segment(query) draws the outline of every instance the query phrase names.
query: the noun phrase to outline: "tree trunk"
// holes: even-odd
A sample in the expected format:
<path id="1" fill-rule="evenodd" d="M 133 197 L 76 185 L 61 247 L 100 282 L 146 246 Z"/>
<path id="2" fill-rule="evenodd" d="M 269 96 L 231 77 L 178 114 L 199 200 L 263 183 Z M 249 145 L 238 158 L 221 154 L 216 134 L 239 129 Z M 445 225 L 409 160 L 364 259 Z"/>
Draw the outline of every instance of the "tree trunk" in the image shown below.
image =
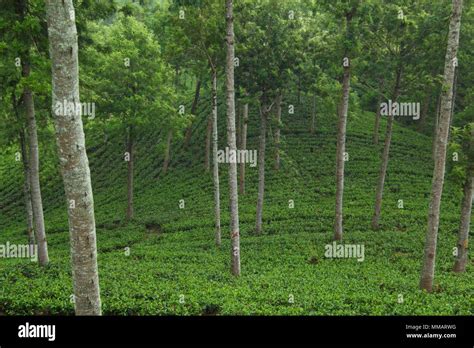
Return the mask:
<path id="1" fill-rule="evenodd" d="M 461 217 L 457 245 L 457 251 L 456 260 L 454 264 L 453 271 L 456 272 L 463 272 L 465 271 L 468 258 L 468 243 L 470 222 L 471 218 L 472 206 L 474 187 L 474 171 L 472 168 L 468 171 L 464 186 L 464 191 L 462 203 Z"/>
<path id="2" fill-rule="evenodd" d="M 256 233 L 258 234 L 262 233 L 262 222 L 263 210 L 264 196 L 265 174 L 265 158 L 266 136 L 267 110 L 264 102 L 262 102 L 260 114 L 261 118 L 260 129 L 260 139 L 258 157 L 258 193 L 256 213 Z"/>
<path id="3" fill-rule="evenodd" d="M 248 116 L 248 103 L 246 103 L 243 107 L 242 133 L 241 134 L 241 148 L 244 152 L 245 151 L 247 147 L 247 138 Z M 240 164 L 240 194 L 243 195 L 245 194 L 245 163 L 243 162 L 241 163 Z"/>
<path id="4" fill-rule="evenodd" d="M 130 125 L 128 129 L 127 146 L 127 151 L 129 155 L 128 167 L 127 184 L 127 201 L 126 220 L 129 221 L 133 219 L 134 213 L 133 205 L 134 187 L 134 147 L 134 143 L 133 126 Z"/>
<path id="5" fill-rule="evenodd" d="M 94 212 L 94 206 L 89 167 L 82 121 L 80 115 L 56 113 L 54 117 L 59 158 L 66 197 L 68 204 L 69 228 L 71 241 L 72 267 L 74 286 L 75 311 L 77 315 L 101 315 L 101 304 L 97 260 L 96 235 Z M 46 6 L 50 51 L 52 62 L 52 90 L 53 114 L 55 110 L 55 105 L 64 101 L 75 104 L 80 102 L 79 93 L 78 55 L 77 34 L 75 22 L 75 14 L 72 0 L 47 0 Z"/>
<path id="6" fill-rule="evenodd" d="M 436 149 L 436 142 L 438 132 L 439 120 L 440 109 L 441 101 L 441 93 L 438 97 L 437 106 L 434 123 L 433 137 L 432 146 L 432 156 L 433 160 L 435 159 Z"/>
<path id="7" fill-rule="evenodd" d="M 242 105 L 237 100 L 236 105 L 236 115 L 237 121 L 236 119 L 237 124 L 236 129 L 236 145 L 237 149 L 240 149 L 241 147 L 241 130 L 242 124 L 241 126 L 242 118 L 242 114 L 241 116 L 242 109 Z"/>
<path id="8" fill-rule="evenodd" d="M 430 88 L 426 91 L 426 95 L 425 98 L 423 102 L 423 108 L 421 112 L 419 121 L 418 128 L 419 131 L 423 130 L 427 115 L 428 114 L 431 97 L 431 88 Z"/>
<path id="9" fill-rule="evenodd" d="M 316 93 L 314 93 L 313 96 L 312 113 L 312 119 L 310 131 L 311 134 L 314 134 L 315 130 L 316 122 Z"/>
<path id="10" fill-rule="evenodd" d="M 376 191 L 376 196 L 374 214 L 372 220 L 372 229 L 375 230 L 379 228 L 379 223 L 381 211 L 383 193 L 386 174 L 388 166 L 389 158 L 389 153 L 391 142 L 392 133 L 394 118 L 394 116 L 391 111 L 388 119 L 386 131 L 384 147 L 382 155 L 381 167 L 380 169 Z M 396 78 L 392 101 L 394 104 L 397 101 L 400 94 L 400 88 L 402 71 L 402 67 L 403 66 L 399 65 L 396 76 Z"/>
<path id="11" fill-rule="evenodd" d="M 202 82 L 199 78 L 196 83 L 196 85 L 194 97 L 191 109 L 191 113 L 192 115 L 196 115 L 197 108 L 200 96 L 200 91 Z M 185 134 L 184 146 L 186 147 L 190 145 L 189 144 L 192 134 L 192 124 L 190 124 L 187 128 Z"/>
<path id="12" fill-rule="evenodd" d="M 21 152 L 24 174 L 24 186 L 23 188 L 24 192 L 25 208 L 26 212 L 27 228 L 28 241 L 30 246 L 30 251 L 34 251 L 35 239 L 34 233 L 33 216 L 33 212 L 31 199 L 30 178 L 30 172 L 28 160 L 28 155 L 27 151 L 26 146 L 25 134 L 23 128 L 20 131 L 20 140 Z"/>
<path id="13" fill-rule="evenodd" d="M 215 241 L 217 246 L 220 247 L 221 245 L 221 228 L 220 205 L 220 188 L 219 184 L 218 153 L 218 147 L 217 106 L 217 73 L 214 69 L 212 79 L 212 94 L 211 98 L 212 106 L 212 126 L 213 148 L 213 175 L 214 191 L 215 213 Z"/>
<path id="14" fill-rule="evenodd" d="M 35 234 L 38 247 L 38 261 L 41 266 L 46 266 L 49 262 L 48 247 L 46 237 L 42 202 L 39 175 L 39 155 L 37 129 L 35 115 L 34 101 L 32 91 L 27 85 L 23 91 L 23 100 L 25 105 L 28 128 L 29 156 L 30 185 L 31 199 L 34 220 Z M 27 78 L 30 74 L 30 68 L 28 60 L 23 58 L 22 69 L 22 76 Z"/>
<path id="15" fill-rule="evenodd" d="M 336 157 L 336 207 L 335 211 L 334 240 L 342 240 L 343 230 L 343 204 L 344 182 L 344 157 L 346 137 L 346 129 L 350 88 L 350 63 L 344 67 L 343 86 L 341 103 L 338 126 L 337 148 Z"/>
<path id="16" fill-rule="evenodd" d="M 228 143 L 229 151 L 236 151 L 235 111 L 234 69 L 234 39 L 233 16 L 233 0 L 226 0 L 226 44 L 227 48 L 226 65 L 227 109 L 227 116 L 228 120 L 227 129 Z M 229 165 L 229 186 L 230 208 L 230 219 L 231 241 L 232 250 L 231 251 L 231 270 L 233 275 L 240 276 L 240 239 L 239 224 L 238 201 L 237 174 L 237 163 L 232 161 Z"/>
<path id="17" fill-rule="evenodd" d="M 455 106 L 455 102 L 457 93 L 457 73 L 458 71 L 456 67 L 454 67 L 454 75 L 453 90 L 453 94 L 451 106 L 450 118 L 448 132 L 448 143 L 450 142 L 451 136 L 451 130 L 453 119 Z"/>
<path id="18" fill-rule="evenodd" d="M 381 115 L 380 117 L 381 111 L 381 105 L 382 97 L 383 96 L 379 95 L 377 103 L 377 108 L 375 116 L 374 132 L 373 137 L 373 141 L 375 145 L 378 145 L 379 141 L 379 137 L 380 121 Z"/>
<path id="19" fill-rule="evenodd" d="M 280 91 L 276 102 L 276 120 L 275 141 L 275 169 L 278 170 L 280 169 L 280 132 L 281 116 L 281 112 L 282 94 Z"/>
<path id="20" fill-rule="evenodd" d="M 420 288 L 432 292 L 435 266 L 437 239 L 439 224 L 439 217 L 445 170 L 447 144 L 451 111 L 452 107 L 454 73 L 455 69 L 453 61 L 457 54 L 459 39 L 460 27 L 462 8 L 462 0 L 453 0 L 453 6 L 449 29 L 447 48 L 445 60 L 443 86 L 442 90 L 440 120 L 438 130 L 435 163 L 433 173 L 431 196 L 428 217 L 428 226 L 425 243 L 423 265 L 420 282 Z"/>
<path id="21" fill-rule="evenodd" d="M 206 134 L 206 138 L 205 159 L 205 169 L 208 173 L 209 172 L 210 168 L 210 152 L 212 132 L 213 124 L 213 111 L 211 111 L 211 115 L 208 116 L 208 120 Z M 213 103 L 213 101 L 210 102 Z M 213 105 L 212 108 L 214 107 Z"/>
<path id="22" fill-rule="evenodd" d="M 169 165 L 170 159 L 171 144 L 172 138 L 172 130 L 171 128 L 168 132 L 167 137 L 166 147 L 165 151 L 165 155 L 163 165 L 163 175 L 166 175 Z"/>

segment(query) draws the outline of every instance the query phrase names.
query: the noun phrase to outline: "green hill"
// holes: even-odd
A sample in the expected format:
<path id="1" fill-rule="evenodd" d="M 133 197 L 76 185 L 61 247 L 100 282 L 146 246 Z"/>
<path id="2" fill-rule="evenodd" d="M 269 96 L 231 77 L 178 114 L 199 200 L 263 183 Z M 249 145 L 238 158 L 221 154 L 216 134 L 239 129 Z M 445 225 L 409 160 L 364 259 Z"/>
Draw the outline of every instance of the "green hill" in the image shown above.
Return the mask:
<path id="1" fill-rule="evenodd" d="M 435 293 L 422 293 L 418 288 L 422 260 L 432 171 L 431 138 L 395 124 L 384 196 L 381 231 L 370 230 L 381 147 L 372 145 L 373 113 L 349 113 L 346 148 L 350 160 L 346 163 L 344 202 L 345 228 L 344 243 L 365 245 L 365 260 L 325 258 L 325 245 L 332 243 L 335 195 L 336 112 L 318 113 L 316 134 L 309 133 L 310 115 L 309 102 L 300 105 L 294 99 L 295 114 L 283 113 L 282 146 L 282 166 L 279 172 L 273 169 L 273 136 L 269 133 L 266 162 L 266 185 L 264 209 L 264 233 L 260 237 L 254 234 L 257 188 L 257 168 L 247 167 L 247 193 L 239 198 L 241 233 L 242 276 L 236 279 L 230 275 L 230 252 L 227 173 L 225 164 L 220 166 L 223 244 L 220 250 L 214 246 L 213 187 L 211 174 L 204 171 L 205 130 L 210 107 L 209 96 L 201 98 L 189 148 L 184 148 L 182 138 L 173 142 L 170 171 L 165 175 L 161 174 L 163 134 L 150 128 L 140 130 L 136 146 L 134 220 L 126 225 L 124 221 L 126 202 L 126 163 L 123 159 L 125 136 L 112 121 L 105 128 L 96 124 L 87 124 L 86 135 L 94 194 L 97 231 L 100 280 L 104 314 L 164 314 L 223 315 L 227 314 L 336 315 L 474 315 L 472 298 L 465 295 L 474 293 L 474 275 L 470 272 L 455 275 L 451 271 L 460 211 L 458 186 L 448 181 L 444 192 L 438 249 Z M 58 171 L 53 133 L 50 129 L 41 133 L 41 180 L 51 264 L 43 270 L 27 259 L 3 259 L 0 263 L 0 314 L 73 314 L 68 224 L 61 176 Z M 22 190 L 23 176 L 21 162 L 14 161 L 17 148 L 9 147 L 0 158 L 0 243 L 27 243 Z M 247 149 L 258 149 L 258 108 L 251 105 Z M 225 147 L 225 104 L 219 104 L 220 149 Z M 178 208 L 181 198 L 185 203 L 185 209 Z M 382 142 L 385 124 L 383 119 L 381 130 Z M 289 200 L 294 200 L 294 208 L 289 208 Z M 404 207 L 398 208 L 400 198 Z"/>

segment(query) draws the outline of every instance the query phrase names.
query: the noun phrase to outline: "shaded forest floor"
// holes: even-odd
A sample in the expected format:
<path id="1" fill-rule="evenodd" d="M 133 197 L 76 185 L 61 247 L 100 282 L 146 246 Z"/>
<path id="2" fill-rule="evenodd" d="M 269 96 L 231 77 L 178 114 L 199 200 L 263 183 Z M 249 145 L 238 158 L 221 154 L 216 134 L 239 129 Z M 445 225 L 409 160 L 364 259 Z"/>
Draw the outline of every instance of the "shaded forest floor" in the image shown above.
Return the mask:
<path id="1" fill-rule="evenodd" d="M 203 171 L 206 118 L 210 111 L 209 98 L 204 98 L 200 103 L 190 146 L 185 150 L 180 139 L 174 140 L 170 172 L 161 176 L 162 154 L 165 134 L 148 127 L 141 131 L 136 148 L 135 195 L 135 219 L 127 225 L 124 221 L 126 202 L 126 163 L 123 159 L 125 136 L 120 127 L 112 122 L 107 126 L 107 141 L 97 125 L 87 127 L 86 135 L 94 192 L 98 241 L 100 281 L 104 314 L 132 315 L 136 314 L 153 315 L 179 314 L 208 315 L 250 314 L 281 315 L 474 315 L 474 289 L 473 260 L 469 262 L 466 274 L 451 273 L 460 211 L 458 187 L 448 180 L 443 198 L 434 294 L 425 294 L 418 289 L 426 225 L 432 170 L 430 138 L 395 124 L 382 213 L 382 230 L 375 232 L 369 230 L 386 121 L 382 120 L 380 145 L 372 145 L 373 113 L 350 113 L 348 121 L 344 204 L 345 224 L 344 244 L 364 244 L 366 260 L 325 258 L 325 245 L 332 243 L 335 196 L 336 113 L 318 113 L 315 134 L 310 135 L 310 102 L 299 104 L 294 100 L 295 114 L 290 116 L 283 107 L 282 166 L 279 172 L 274 170 L 274 146 L 271 133 L 268 142 L 266 161 L 266 184 L 263 236 L 254 235 L 257 188 L 257 167 L 247 166 L 247 193 L 239 198 L 241 233 L 242 276 L 236 280 L 230 274 L 230 252 L 227 173 L 225 164 L 220 166 L 223 244 L 220 250 L 214 246 L 213 188 L 211 174 Z M 67 217 L 61 177 L 58 172 L 56 151 L 51 128 L 41 134 L 41 175 L 45 216 L 51 263 L 45 270 L 26 259 L 0 259 L 0 314 L 73 314 L 72 293 Z M 0 243 L 26 244 L 22 186 L 23 181 L 21 161 L 16 163 L 14 153 L 19 149 L 12 147 L 0 155 Z M 248 149 L 258 149 L 258 108 L 251 106 L 248 140 Z M 225 107 L 223 103 L 219 108 L 220 149 L 225 147 Z M 403 199 L 404 209 L 398 209 L 398 199 Z M 181 198 L 185 203 L 185 209 L 178 208 Z M 289 208 L 289 200 L 294 200 L 294 208 Z"/>

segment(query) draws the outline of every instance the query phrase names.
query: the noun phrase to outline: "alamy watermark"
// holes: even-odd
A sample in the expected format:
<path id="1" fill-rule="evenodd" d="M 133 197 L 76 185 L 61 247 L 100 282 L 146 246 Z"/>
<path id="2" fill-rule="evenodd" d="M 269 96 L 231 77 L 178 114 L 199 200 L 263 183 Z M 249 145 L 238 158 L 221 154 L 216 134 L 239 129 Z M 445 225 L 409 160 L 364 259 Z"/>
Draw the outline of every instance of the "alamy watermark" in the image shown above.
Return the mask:
<path id="1" fill-rule="evenodd" d="M 380 108 L 380 114 L 383 116 L 405 116 L 412 117 L 414 121 L 420 119 L 420 103 L 410 102 L 393 102 L 389 98 L 388 102 L 381 103 Z"/>
<path id="2" fill-rule="evenodd" d="M 365 258 L 364 248 L 364 244 L 337 244 L 335 241 L 331 244 L 327 244 L 325 247 L 325 258 L 356 258 L 358 262 L 363 262 Z"/>
<path id="3" fill-rule="evenodd" d="M 91 103 L 83 102 L 84 103 L 68 101 L 64 99 L 63 102 L 57 101 L 54 107 L 54 111 L 55 115 L 60 116 L 88 116 L 89 119 L 95 119 L 95 103 Z"/>
<path id="4" fill-rule="evenodd" d="M 217 150 L 217 163 L 250 163 L 250 167 L 255 167 L 257 164 L 257 150 L 230 150 L 229 147 L 226 147 L 225 150 Z"/>
<path id="5" fill-rule="evenodd" d="M 37 245 L 23 244 L 12 244 L 8 242 L 5 244 L 0 244 L 0 258 L 29 258 L 33 262 L 38 262 L 38 256 Z"/>

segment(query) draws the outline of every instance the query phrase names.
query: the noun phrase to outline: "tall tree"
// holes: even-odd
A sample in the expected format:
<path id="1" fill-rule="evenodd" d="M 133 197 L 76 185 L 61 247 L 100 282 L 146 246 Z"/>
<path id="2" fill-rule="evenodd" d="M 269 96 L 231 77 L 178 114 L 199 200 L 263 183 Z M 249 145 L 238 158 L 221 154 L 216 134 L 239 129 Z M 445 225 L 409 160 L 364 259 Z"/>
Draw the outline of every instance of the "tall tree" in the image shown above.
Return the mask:
<path id="1" fill-rule="evenodd" d="M 248 117 L 248 109 L 249 107 L 248 102 L 245 102 L 243 106 L 242 124 L 241 127 L 242 127 L 241 134 L 241 150 L 246 151 L 247 147 L 247 139 Z M 242 163 L 240 163 L 240 172 L 239 181 L 240 179 L 239 192 L 242 195 L 246 194 L 245 193 L 245 162 L 242 161 Z"/>
<path id="2" fill-rule="evenodd" d="M 221 229 L 220 206 L 220 187 L 219 183 L 218 154 L 218 138 L 217 115 L 218 117 L 217 108 L 217 72 L 214 68 L 212 79 L 212 90 L 211 94 L 212 102 L 212 127 L 213 149 L 213 180 L 214 186 L 215 218 L 215 241 L 217 246 L 221 246 Z"/>
<path id="3" fill-rule="evenodd" d="M 22 161 L 23 165 L 24 177 L 24 188 L 23 186 L 25 206 L 27 221 L 27 229 L 28 239 L 30 247 L 34 247 L 35 243 L 34 229 L 33 212 L 31 197 L 30 178 L 30 172 L 25 137 L 25 133 L 22 128 L 19 133 L 21 152 Z"/>
<path id="4" fill-rule="evenodd" d="M 381 158 L 381 165 L 378 178 L 376 189 L 376 196 L 375 203 L 374 214 L 372 218 L 372 229 L 376 230 L 379 228 L 379 224 L 381 212 L 383 193 L 385 181 L 389 160 L 389 154 L 393 129 L 394 115 L 390 114 L 388 117 L 387 126 L 385 136 L 384 146 Z M 395 80 L 393 93 L 392 97 L 392 101 L 395 102 L 397 101 L 400 95 L 401 82 L 402 72 L 402 68 L 401 63 L 397 69 Z"/>
<path id="5" fill-rule="evenodd" d="M 347 116 L 348 112 L 350 88 L 351 69 L 350 54 L 350 48 L 349 43 L 353 37 L 351 31 L 351 22 L 358 6 L 354 4 L 351 9 L 345 12 L 346 36 L 346 46 L 344 50 L 344 56 L 342 61 L 344 73 L 343 72 L 342 94 L 339 109 L 338 131 L 336 155 L 336 202 L 335 213 L 334 236 L 334 240 L 341 240 L 343 233 L 343 204 L 344 182 L 344 175 L 346 132 Z"/>
<path id="6" fill-rule="evenodd" d="M 279 170 L 280 168 L 280 132 L 281 132 L 280 127 L 281 123 L 282 105 L 282 92 L 280 91 L 279 90 L 278 95 L 276 101 L 276 127 L 274 140 L 275 142 L 275 170 Z"/>
<path id="7" fill-rule="evenodd" d="M 101 315 L 101 305 L 97 259 L 96 233 L 93 196 L 81 114 L 75 114 L 75 109 L 68 112 L 58 112 L 57 105 L 66 101 L 70 106 L 80 102 L 79 87 L 78 46 L 75 19 L 75 11 L 72 0 L 64 0 L 60 2 L 55 0 L 46 0 L 46 6 L 50 52 L 52 63 L 52 97 L 59 159 L 68 207 L 69 227 L 71 242 L 72 264 L 75 306 L 76 315 Z"/>
<path id="8" fill-rule="evenodd" d="M 234 47 L 233 6 L 233 0 L 226 0 L 226 45 L 227 49 L 226 62 L 226 87 L 227 97 L 226 101 L 227 107 L 227 133 L 229 152 L 236 153 L 236 137 L 235 114 L 235 101 L 234 78 L 234 65 L 235 51 Z M 230 161 L 229 166 L 229 187 L 230 209 L 231 250 L 231 270 L 233 275 L 239 276 L 241 271 L 240 266 L 240 238 L 239 223 L 238 200 L 237 175 L 237 165 L 236 161 Z"/>
<path id="9" fill-rule="evenodd" d="M 428 226 L 425 243 L 423 265 L 420 282 L 420 288 L 430 292 L 432 291 L 434 278 L 440 208 L 444 180 L 447 144 L 452 107 L 454 74 L 456 66 L 455 61 L 456 61 L 459 42 L 462 8 L 463 0 L 452 0 L 452 13 L 450 21 L 447 46 L 447 50 L 445 58 L 443 84 L 440 108 L 440 118 L 436 142 L 436 150 L 428 218 Z"/>
<path id="10" fill-rule="evenodd" d="M 24 106 L 25 105 L 28 128 L 29 158 L 30 189 L 33 212 L 36 240 L 38 247 L 38 260 L 40 265 L 44 266 L 49 263 L 48 249 L 47 245 L 44 221 L 43 209 L 39 176 L 39 156 L 38 141 L 36 121 L 33 95 L 31 90 L 28 86 L 24 88 L 23 95 Z M 23 77 L 28 77 L 30 73 L 30 66 L 26 58 L 22 62 L 22 73 Z"/>

